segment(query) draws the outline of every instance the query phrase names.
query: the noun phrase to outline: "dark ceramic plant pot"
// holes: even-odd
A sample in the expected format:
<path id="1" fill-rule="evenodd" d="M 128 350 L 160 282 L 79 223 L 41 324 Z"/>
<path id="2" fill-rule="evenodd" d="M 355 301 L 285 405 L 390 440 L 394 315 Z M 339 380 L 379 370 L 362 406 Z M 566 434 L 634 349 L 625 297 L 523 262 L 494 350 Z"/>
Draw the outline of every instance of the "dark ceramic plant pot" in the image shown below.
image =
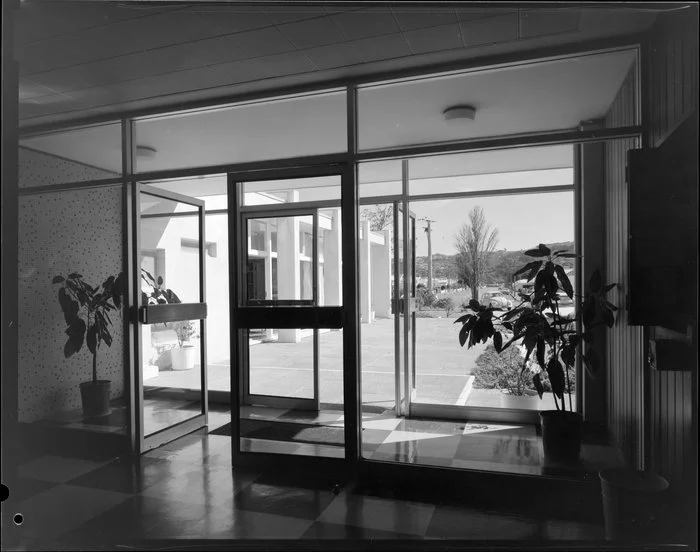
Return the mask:
<path id="1" fill-rule="evenodd" d="M 95 380 L 97 381 L 82 382 L 80 386 L 83 414 L 84 418 L 88 418 L 104 416 L 110 413 L 110 391 L 111 381 L 107 380 Z"/>
<path id="2" fill-rule="evenodd" d="M 621 540 L 629 542 L 654 542 L 661 527 L 659 522 L 663 505 L 664 494 L 669 485 L 668 481 L 659 475 L 625 468 L 612 468 L 599 471 L 605 521 L 606 540 Z"/>
<path id="3" fill-rule="evenodd" d="M 540 412 L 541 426 L 545 461 L 550 462 L 570 464 L 576 464 L 579 460 L 582 436 L 582 416 L 578 413 L 566 411 L 549 410 Z"/>

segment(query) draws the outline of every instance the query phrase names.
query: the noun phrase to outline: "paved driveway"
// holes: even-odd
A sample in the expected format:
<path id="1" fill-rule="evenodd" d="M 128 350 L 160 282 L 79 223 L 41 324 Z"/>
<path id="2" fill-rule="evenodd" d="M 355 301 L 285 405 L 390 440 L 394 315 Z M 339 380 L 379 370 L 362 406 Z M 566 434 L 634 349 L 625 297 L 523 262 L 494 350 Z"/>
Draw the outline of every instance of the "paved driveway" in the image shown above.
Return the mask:
<path id="1" fill-rule="evenodd" d="M 486 349 L 486 344 L 479 344 L 469 349 L 460 347 L 458 340 L 458 326 L 453 323 L 458 314 L 448 318 L 416 318 L 416 401 L 421 403 L 500 407 L 500 394 L 499 390 L 471 389 L 470 375 L 476 359 Z M 251 375 L 251 391 L 258 394 L 300 397 L 311 397 L 313 392 L 313 341 L 310 336 L 297 343 L 260 343 L 250 347 Z M 361 324 L 362 404 L 392 408 L 395 400 L 394 321 L 389 319 L 379 319 L 371 324 Z M 323 331 L 319 339 L 319 390 L 321 403 L 343 404 L 343 378 L 342 367 L 343 331 Z M 161 371 L 158 377 L 146 380 L 147 386 L 199 389 L 199 369 L 179 372 Z M 230 391 L 230 369 L 228 359 L 208 366 L 208 385 L 211 390 Z M 549 395 L 540 403 L 540 408 L 554 408 L 553 401 Z"/>

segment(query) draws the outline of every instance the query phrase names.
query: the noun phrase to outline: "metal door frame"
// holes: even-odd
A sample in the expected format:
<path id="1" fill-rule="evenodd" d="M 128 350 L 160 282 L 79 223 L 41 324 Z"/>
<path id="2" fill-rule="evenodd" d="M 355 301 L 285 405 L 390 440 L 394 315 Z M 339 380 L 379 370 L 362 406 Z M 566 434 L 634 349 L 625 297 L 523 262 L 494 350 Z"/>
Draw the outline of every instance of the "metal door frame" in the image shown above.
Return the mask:
<path id="1" fill-rule="evenodd" d="M 134 404 L 137 433 L 137 453 L 143 453 L 208 425 L 207 358 L 205 345 L 207 332 L 206 279 L 206 269 L 204 245 L 205 241 L 205 210 L 204 201 L 138 182 L 134 182 L 134 208 L 133 233 L 136 246 L 135 251 L 136 261 L 133 266 L 135 286 L 133 300 L 137 315 L 134 320 L 136 327 L 135 351 L 136 363 L 135 369 Z M 141 248 L 141 193 L 168 200 L 191 205 L 197 209 L 200 242 L 199 247 L 199 303 L 191 303 L 160 305 L 141 305 L 141 265 L 142 261 Z M 194 315 L 200 320 L 200 361 L 201 381 L 200 392 L 201 410 L 200 414 L 149 435 L 145 435 L 143 411 L 144 406 L 143 361 L 143 346 L 140 329 L 141 325 L 165 321 L 191 320 Z"/>

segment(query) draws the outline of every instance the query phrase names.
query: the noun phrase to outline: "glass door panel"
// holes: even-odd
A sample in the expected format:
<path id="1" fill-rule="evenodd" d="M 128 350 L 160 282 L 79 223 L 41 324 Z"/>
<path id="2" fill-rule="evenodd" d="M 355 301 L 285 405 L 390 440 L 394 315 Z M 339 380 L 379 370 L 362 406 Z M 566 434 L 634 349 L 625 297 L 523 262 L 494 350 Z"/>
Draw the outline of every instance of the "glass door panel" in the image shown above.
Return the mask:
<path id="1" fill-rule="evenodd" d="M 394 287 L 396 300 L 395 319 L 395 344 L 396 348 L 395 355 L 395 391 L 396 415 L 403 416 L 408 414 L 406 395 L 406 341 L 407 331 L 406 326 L 405 269 L 404 260 L 405 256 L 404 243 L 404 216 L 397 203 L 394 233 L 395 238 L 394 243 L 394 256 L 395 268 Z"/>
<path id="2" fill-rule="evenodd" d="M 245 277 L 242 281 L 245 289 L 245 304 L 288 304 L 292 301 L 296 304 L 311 304 L 314 299 L 314 289 L 313 268 L 315 251 L 314 246 L 314 236 L 316 232 L 313 213 L 307 215 L 246 217 L 245 230 Z"/>
<path id="3" fill-rule="evenodd" d="M 342 390 L 343 374 L 342 335 L 339 309 L 342 304 L 342 271 L 340 175 L 290 178 L 276 170 L 269 180 L 246 181 L 244 174 L 240 180 L 231 175 L 229 182 L 232 206 L 238 217 L 235 258 L 232 269 L 236 271 L 237 292 L 232 319 L 237 345 L 237 371 L 240 391 L 238 419 L 239 451 L 334 457 L 344 457 L 344 431 Z M 320 393 L 320 332 L 325 336 L 327 353 L 324 370 L 326 403 L 322 408 Z M 329 310 L 337 317 L 335 325 L 323 325 Z M 326 360 L 331 351 L 341 351 L 333 363 Z"/>
<path id="4" fill-rule="evenodd" d="M 204 344 L 206 333 L 206 306 L 204 292 L 204 269 L 202 244 L 204 240 L 203 201 L 142 185 L 139 194 L 139 208 L 138 233 L 140 248 L 140 297 L 139 322 L 140 344 L 139 413 L 141 420 L 141 448 L 144 450 L 171 440 L 206 424 L 207 405 L 206 394 L 206 357 Z"/>

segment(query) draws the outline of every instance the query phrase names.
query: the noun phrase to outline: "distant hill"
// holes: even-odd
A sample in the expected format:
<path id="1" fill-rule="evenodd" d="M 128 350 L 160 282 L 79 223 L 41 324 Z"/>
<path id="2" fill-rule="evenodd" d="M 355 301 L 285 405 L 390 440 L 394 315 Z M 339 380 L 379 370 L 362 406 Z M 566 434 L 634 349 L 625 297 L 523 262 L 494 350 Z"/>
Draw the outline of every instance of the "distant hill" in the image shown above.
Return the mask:
<path id="1" fill-rule="evenodd" d="M 512 251 L 503 249 L 492 252 L 489 259 L 489 271 L 486 276 L 486 283 L 493 282 L 508 283 L 513 273 L 533 259 L 523 254 L 524 250 Z M 433 278 L 457 280 L 456 255 L 433 254 Z M 428 256 L 416 257 L 416 277 L 427 278 L 428 274 Z M 570 241 L 547 244 L 554 251 L 561 250 L 574 251 L 574 243 Z M 575 267 L 575 259 L 561 259 L 559 263 L 567 269 Z"/>

